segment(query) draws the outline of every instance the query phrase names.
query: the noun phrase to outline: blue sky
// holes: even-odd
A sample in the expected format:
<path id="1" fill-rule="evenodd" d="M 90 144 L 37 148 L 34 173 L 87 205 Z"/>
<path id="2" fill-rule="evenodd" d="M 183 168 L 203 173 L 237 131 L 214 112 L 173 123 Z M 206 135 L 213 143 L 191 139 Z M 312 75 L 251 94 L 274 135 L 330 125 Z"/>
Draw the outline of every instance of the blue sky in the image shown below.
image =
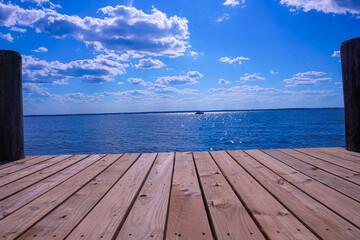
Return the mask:
<path id="1" fill-rule="evenodd" d="M 59 114 L 160 111 L 289 108 L 318 107 L 343 107 L 343 102 L 339 50 L 341 42 L 359 36 L 360 24 L 360 2 L 356 0 L 266 0 L 159 0 L 155 1 L 141 0 L 74 1 L 62 0 L 22 0 L 12 1 L 0 0 L 0 48 L 19 51 L 23 58 L 23 86 L 24 114 Z"/>

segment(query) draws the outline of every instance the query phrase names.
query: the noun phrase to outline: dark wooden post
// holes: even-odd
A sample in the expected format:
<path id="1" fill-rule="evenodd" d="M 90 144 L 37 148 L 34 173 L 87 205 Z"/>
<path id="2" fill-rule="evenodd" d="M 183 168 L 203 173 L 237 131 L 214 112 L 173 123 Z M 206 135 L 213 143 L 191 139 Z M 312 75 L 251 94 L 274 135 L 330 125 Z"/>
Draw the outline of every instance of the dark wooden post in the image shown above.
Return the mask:
<path id="1" fill-rule="evenodd" d="M 18 52 L 5 50 L 0 50 L 0 162 L 12 161 L 24 158 L 24 140 L 23 117 L 22 90 L 22 60 L 21 56 Z"/>
<path id="2" fill-rule="evenodd" d="M 345 129 L 346 145 L 346 149 L 351 151 L 360 152 L 360 38 L 355 38 L 342 43 L 340 48 L 341 56 L 342 75 L 343 81 L 344 102 L 345 114 Z"/>

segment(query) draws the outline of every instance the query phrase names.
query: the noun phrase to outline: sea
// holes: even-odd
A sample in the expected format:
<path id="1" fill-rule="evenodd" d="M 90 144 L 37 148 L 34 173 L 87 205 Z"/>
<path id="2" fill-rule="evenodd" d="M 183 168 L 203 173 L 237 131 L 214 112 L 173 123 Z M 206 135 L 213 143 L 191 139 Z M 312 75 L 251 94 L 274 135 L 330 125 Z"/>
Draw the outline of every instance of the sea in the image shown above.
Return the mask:
<path id="1" fill-rule="evenodd" d="M 322 147 L 345 147 L 344 108 L 318 108 L 316 109 L 285 109 L 263 110 L 221 111 L 208 111 L 203 114 L 195 114 L 195 112 L 130 113 L 110 114 L 53 115 L 31 116 L 24 116 L 24 123 L 25 155 L 39 155 L 121 153 L 146 153 L 155 152 L 235 150 Z"/>

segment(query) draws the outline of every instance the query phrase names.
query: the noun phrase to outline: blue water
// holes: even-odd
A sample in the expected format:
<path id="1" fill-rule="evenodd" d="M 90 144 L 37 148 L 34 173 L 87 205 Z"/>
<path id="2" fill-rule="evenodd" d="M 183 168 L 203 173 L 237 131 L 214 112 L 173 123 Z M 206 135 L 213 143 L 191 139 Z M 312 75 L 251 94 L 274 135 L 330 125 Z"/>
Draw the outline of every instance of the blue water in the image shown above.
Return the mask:
<path id="1" fill-rule="evenodd" d="M 266 110 L 227 112 L 215 112 L 198 115 L 191 113 L 169 113 L 133 114 L 83 115 L 47 116 L 24 116 L 25 144 L 26 155 L 104 153 L 158 152 L 173 151 L 197 151 L 286 148 L 345 146 L 344 130 L 344 109 L 304 109 L 302 110 Z"/>

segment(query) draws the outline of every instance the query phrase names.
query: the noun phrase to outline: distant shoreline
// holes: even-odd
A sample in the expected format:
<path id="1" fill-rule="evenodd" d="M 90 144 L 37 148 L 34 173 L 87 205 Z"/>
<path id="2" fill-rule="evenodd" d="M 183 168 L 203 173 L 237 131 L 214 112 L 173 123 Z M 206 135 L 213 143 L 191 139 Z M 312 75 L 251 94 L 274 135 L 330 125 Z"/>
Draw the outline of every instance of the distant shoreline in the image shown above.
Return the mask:
<path id="1" fill-rule="evenodd" d="M 230 110 L 196 110 L 174 111 L 164 111 L 142 112 L 131 112 L 109 113 L 90 113 L 68 114 L 50 114 L 28 115 L 24 115 L 24 117 L 34 117 L 55 116 L 66 116 L 95 115 L 115 115 L 136 114 L 169 114 L 182 113 L 194 113 L 198 111 L 204 112 L 204 113 L 225 112 L 237 112 L 258 111 L 272 111 L 276 110 L 276 111 L 297 110 L 306 110 L 327 109 L 345 109 L 342 107 L 327 107 L 323 108 L 289 108 L 267 109 L 252 109 Z"/>

